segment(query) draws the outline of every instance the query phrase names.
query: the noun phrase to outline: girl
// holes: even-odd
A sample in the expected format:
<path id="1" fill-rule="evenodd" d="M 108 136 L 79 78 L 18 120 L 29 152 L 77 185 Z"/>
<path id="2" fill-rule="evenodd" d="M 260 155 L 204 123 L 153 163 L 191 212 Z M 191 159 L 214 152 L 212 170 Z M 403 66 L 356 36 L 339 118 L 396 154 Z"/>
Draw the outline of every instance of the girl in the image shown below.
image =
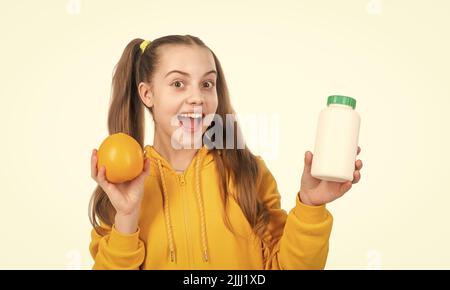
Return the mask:
<path id="1" fill-rule="evenodd" d="M 109 134 L 123 132 L 133 136 L 143 147 L 144 137 L 144 112 L 149 110 L 155 125 L 153 146 L 145 146 L 145 163 L 142 173 L 132 181 L 119 184 L 110 183 L 106 180 L 104 166 L 97 170 L 97 151 L 93 150 L 91 161 L 91 176 L 98 184 L 90 202 L 90 217 L 93 227 L 90 251 L 95 261 L 94 269 L 323 269 L 326 262 L 333 218 L 324 205 L 344 195 L 360 178 L 361 160 L 356 161 L 353 182 L 340 183 L 323 181 L 313 178 L 310 172 L 313 155 L 308 150 L 305 154 L 301 187 L 296 197 L 296 205 L 288 214 L 280 208 L 280 195 L 274 178 L 262 159 L 252 154 L 248 148 L 225 149 L 220 146 L 206 146 L 206 143 L 226 144 L 231 124 L 221 122 L 229 114 L 234 114 L 222 68 L 216 55 L 197 37 L 173 35 L 159 38 L 151 42 L 135 38 L 126 47 L 115 69 L 112 86 L 112 97 L 108 118 Z M 199 139 L 206 142 L 196 148 L 187 145 L 198 144 Z M 217 130 L 213 137 L 207 134 L 213 127 Z M 239 129 L 235 130 L 232 137 L 236 139 Z M 210 115 L 218 116 L 214 120 L 208 119 Z"/>

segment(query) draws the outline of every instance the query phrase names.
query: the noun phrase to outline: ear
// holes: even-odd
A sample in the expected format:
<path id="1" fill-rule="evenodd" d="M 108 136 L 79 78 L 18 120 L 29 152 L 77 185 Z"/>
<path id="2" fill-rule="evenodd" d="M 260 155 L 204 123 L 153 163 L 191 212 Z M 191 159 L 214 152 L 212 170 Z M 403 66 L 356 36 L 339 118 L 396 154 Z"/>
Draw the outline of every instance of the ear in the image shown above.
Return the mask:
<path id="1" fill-rule="evenodd" d="M 138 89 L 139 95 L 143 103 L 149 108 L 153 107 L 154 101 L 154 97 L 151 85 L 148 83 L 142 82 L 140 83 L 139 84 Z"/>

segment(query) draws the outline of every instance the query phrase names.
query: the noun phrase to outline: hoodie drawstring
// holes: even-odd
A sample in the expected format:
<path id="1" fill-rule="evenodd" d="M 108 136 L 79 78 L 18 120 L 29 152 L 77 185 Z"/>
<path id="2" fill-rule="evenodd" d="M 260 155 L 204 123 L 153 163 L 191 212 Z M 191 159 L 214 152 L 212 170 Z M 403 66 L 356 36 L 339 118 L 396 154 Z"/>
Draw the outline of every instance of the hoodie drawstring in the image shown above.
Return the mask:
<path id="1" fill-rule="evenodd" d="M 158 158 L 157 162 L 162 184 L 164 200 L 163 204 L 164 208 L 165 223 L 166 223 L 167 236 L 169 244 L 170 258 L 171 262 L 175 262 L 176 260 L 176 256 L 174 242 L 170 216 L 169 205 L 169 199 L 165 182 L 164 174 L 162 169 L 161 162 Z"/>
<path id="2" fill-rule="evenodd" d="M 197 201 L 199 209 L 201 228 L 202 258 L 204 262 L 208 262 L 209 260 L 207 241 L 206 229 L 205 214 L 203 200 L 203 196 L 201 191 L 200 182 L 200 170 L 201 158 L 200 154 L 196 157 L 195 170 L 195 188 Z M 171 263 L 176 261 L 176 255 L 173 235 L 170 215 L 169 206 L 169 199 L 165 181 L 165 177 L 161 163 L 161 160 L 157 159 L 158 170 L 160 174 L 163 192 L 164 199 L 163 203 L 165 220 L 167 233 L 167 237 L 169 245 L 169 250 Z"/>
<path id="3" fill-rule="evenodd" d="M 208 251 L 206 233 L 206 228 L 205 217 L 203 201 L 200 185 L 200 156 L 196 161 L 195 172 L 196 170 L 196 190 L 197 200 L 200 211 L 201 234 L 202 247 L 203 253 L 203 258 L 204 262 L 208 262 Z"/>

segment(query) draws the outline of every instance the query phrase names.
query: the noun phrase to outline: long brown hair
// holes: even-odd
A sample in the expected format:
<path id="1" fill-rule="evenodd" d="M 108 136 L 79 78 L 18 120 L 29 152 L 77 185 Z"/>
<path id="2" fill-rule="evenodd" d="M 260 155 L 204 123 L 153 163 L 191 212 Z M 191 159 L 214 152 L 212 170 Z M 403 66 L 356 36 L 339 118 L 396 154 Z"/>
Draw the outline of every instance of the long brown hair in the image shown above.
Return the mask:
<path id="1" fill-rule="evenodd" d="M 228 90 L 223 71 L 219 61 L 214 52 L 205 45 L 199 38 L 189 35 L 170 35 L 153 40 L 141 55 L 140 46 L 144 39 L 134 39 L 126 47 L 114 71 L 112 86 L 112 93 L 110 106 L 108 114 L 108 129 L 110 134 L 121 132 L 127 133 L 136 139 L 143 148 L 144 144 L 144 106 L 138 94 L 138 83 L 150 81 L 158 63 L 158 47 L 171 44 L 176 45 L 196 45 L 207 48 L 211 51 L 214 58 L 217 71 L 217 83 L 218 107 L 216 113 L 222 120 L 226 120 L 226 114 L 235 114 L 231 104 Z M 233 181 L 236 200 L 255 233 L 262 239 L 265 228 L 269 221 L 268 211 L 260 199 L 256 188 L 260 172 L 257 159 L 247 147 L 239 149 L 235 145 L 233 149 L 227 149 L 211 148 L 217 166 L 220 179 L 221 196 L 226 213 L 228 197 L 231 193 L 228 188 L 229 180 Z M 98 222 L 98 220 L 111 227 L 114 221 L 115 210 L 105 192 L 98 185 L 93 193 L 90 203 L 90 222 L 99 234 L 105 234 Z M 234 132 L 234 140 L 236 140 L 241 131 L 237 122 Z M 222 144 L 226 144 L 226 137 L 227 123 L 222 127 L 224 140 Z M 224 217 L 226 225 L 230 228 L 228 217 L 225 213 Z M 220 125 L 212 123 L 210 127 Z M 152 110 L 147 108 L 151 115 Z"/>

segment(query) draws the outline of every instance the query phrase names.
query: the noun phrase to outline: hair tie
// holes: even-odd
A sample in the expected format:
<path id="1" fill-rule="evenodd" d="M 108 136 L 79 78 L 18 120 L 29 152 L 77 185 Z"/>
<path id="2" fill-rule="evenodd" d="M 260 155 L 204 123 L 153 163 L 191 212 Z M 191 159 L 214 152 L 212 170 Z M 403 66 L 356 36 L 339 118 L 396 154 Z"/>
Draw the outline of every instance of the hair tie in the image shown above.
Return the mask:
<path id="1" fill-rule="evenodd" d="M 151 42 L 147 40 L 144 40 L 140 45 L 141 54 L 143 54 L 144 53 L 146 48 Z"/>

